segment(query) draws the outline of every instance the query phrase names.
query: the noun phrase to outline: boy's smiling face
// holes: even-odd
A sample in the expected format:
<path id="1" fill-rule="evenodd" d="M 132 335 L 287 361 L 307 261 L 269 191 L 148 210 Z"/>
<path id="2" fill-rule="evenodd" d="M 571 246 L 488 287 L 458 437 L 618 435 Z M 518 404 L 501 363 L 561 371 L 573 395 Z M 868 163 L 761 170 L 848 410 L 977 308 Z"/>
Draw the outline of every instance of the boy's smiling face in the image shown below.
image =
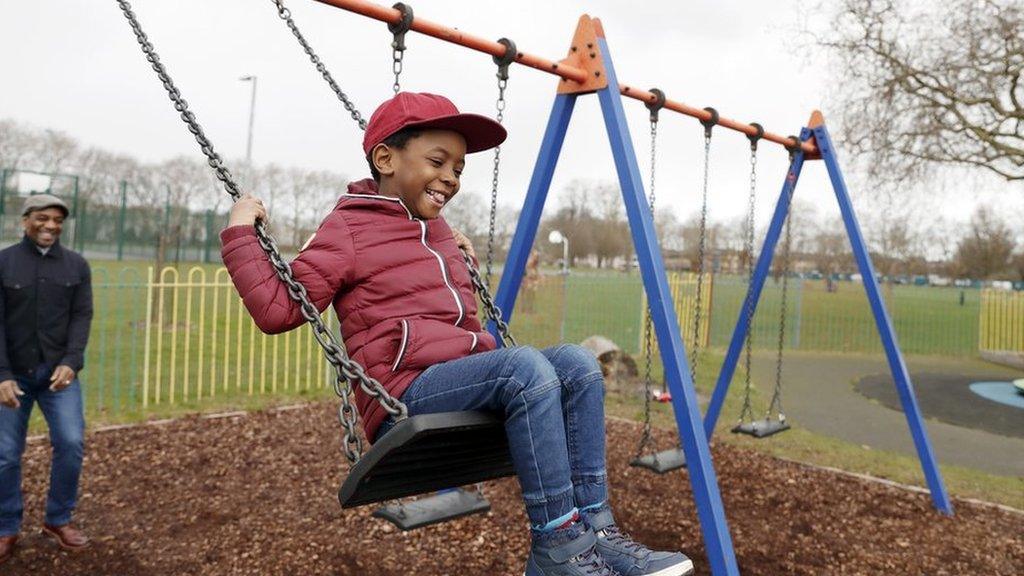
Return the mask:
<path id="1" fill-rule="evenodd" d="M 465 138 L 457 132 L 446 130 L 425 130 L 418 135 L 408 140 L 404 148 L 395 148 L 384 145 L 378 146 L 373 152 L 374 163 L 381 175 L 380 194 L 401 198 L 414 217 L 432 220 L 440 215 L 444 207 L 459 191 L 461 174 L 465 164 L 466 146 Z"/>

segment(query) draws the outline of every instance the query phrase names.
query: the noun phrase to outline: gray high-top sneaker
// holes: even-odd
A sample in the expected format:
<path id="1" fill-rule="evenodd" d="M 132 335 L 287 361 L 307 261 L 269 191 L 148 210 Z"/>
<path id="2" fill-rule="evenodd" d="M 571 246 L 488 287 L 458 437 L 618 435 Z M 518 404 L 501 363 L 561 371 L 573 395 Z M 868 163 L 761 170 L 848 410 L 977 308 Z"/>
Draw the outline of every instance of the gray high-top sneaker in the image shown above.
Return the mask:
<path id="1" fill-rule="evenodd" d="M 595 510 L 581 513 L 584 519 L 597 536 L 596 551 L 622 576 L 685 576 L 693 574 L 694 570 L 692 561 L 682 553 L 653 551 L 635 541 L 617 527 L 610 509 L 606 504 Z"/>
<path id="2" fill-rule="evenodd" d="M 581 521 L 567 528 L 557 530 L 549 534 L 534 535 L 533 541 L 524 576 L 619 576 L 594 549 L 597 539 L 593 531 L 586 527 Z"/>

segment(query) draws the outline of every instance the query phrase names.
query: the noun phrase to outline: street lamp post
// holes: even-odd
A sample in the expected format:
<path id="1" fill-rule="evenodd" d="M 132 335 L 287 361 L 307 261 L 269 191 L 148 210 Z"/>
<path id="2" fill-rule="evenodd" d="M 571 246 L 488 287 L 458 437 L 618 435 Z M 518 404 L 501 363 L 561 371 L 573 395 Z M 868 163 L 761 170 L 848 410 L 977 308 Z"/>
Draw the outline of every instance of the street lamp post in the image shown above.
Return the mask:
<path id="1" fill-rule="evenodd" d="M 562 270 L 563 284 L 563 301 L 560 326 L 560 332 L 559 343 L 564 342 L 565 338 L 565 328 L 567 301 L 567 290 L 569 270 L 569 266 L 568 257 L 569 253 L 568 248 L 568 238 L 559 231 L 555 230 L 550 232 L 548 237 L 549 243 L 556 244 L 561 243 L 563 248 Z"/>
<path id="2" fill-rule="evenodd" d="M 239 78 L 240 81 L 247 82 L 251 82 L 251 95 L 249 116 L 246 155 L 246 163 L 251 169 L 252 156 L 251 158 L 253 137 L 254 114 L 256 97 L 257 83 L 257 76 L 253 75 L 247 75 Z"/>

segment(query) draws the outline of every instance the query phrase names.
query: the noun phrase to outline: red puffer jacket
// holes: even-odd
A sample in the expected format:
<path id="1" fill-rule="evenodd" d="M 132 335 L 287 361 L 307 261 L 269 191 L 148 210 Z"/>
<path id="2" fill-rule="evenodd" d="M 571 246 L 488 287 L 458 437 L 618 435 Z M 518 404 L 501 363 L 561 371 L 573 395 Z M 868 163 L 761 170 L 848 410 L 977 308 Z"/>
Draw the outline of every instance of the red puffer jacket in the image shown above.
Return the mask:
<path id="1" fill-rule="evenodd" d="M 306 288 L 311 300 L 321 312 L 332 302 L 341 321 L 341 330 L 348 353 L 397 398 L 422 371 L 434 364 L 497 348 L 493 335 L 482 330 L 469 273 L 447 223 L 441 218 L 427 221 L 414 218 L 399 199 L 379 195 L 372 178 L 352 183 L 291 265 L 295 278 Z M 281 333 L 305 323 L 297 303 L 289 298 L 286 286 L 276 275 L 251 226 L 233 226 L 221 232 L 223 261 L 252 318 L 264 333 Z M 388 412 L 356 386 L 356 402 L 368 437 L 372 439 Z"/>

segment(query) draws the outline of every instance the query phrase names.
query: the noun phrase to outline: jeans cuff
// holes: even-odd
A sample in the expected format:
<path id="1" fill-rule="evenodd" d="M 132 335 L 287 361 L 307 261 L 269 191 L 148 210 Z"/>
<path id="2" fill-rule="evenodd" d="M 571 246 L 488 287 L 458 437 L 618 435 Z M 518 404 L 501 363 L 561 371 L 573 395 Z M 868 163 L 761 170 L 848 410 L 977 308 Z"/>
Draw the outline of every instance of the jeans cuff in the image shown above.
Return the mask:
<path id="1" fill-rule="evenodd" d="M 8 520 L 0 522 L 0 537 L 11 536 L 17 535 L 20 531 L 21 527 L 21 521 L 20 520 Z"/>
<path id="2" fill-rule="evenodd" d="M 574 495 L 577 506 L 582 509 L 608 500 L 608 491 L 606 477 L 603 475 L 591 475 L 583 478 L 578 481 L 574 480 Z"/>
<path id="3" fill-rule="evenodd" d="M 526 506 L 527 513 L 531 526 L 544 526 L 553 520 L 562 517 L 571 512 L 576 508 L 574 500 L 574 490 L 570 489 L 561 493 L 545 499 L 542 501 L 527 501 Z"/>
<path id="4" fill-rule="evenodd" d="M 55 516 L 51 516 L 50 514 L 46 514 L 44 521 L 46 525 L 55 526 L 63 526 L 70 523 L 72 518 L 71 513 L 65 513 Z"/>

